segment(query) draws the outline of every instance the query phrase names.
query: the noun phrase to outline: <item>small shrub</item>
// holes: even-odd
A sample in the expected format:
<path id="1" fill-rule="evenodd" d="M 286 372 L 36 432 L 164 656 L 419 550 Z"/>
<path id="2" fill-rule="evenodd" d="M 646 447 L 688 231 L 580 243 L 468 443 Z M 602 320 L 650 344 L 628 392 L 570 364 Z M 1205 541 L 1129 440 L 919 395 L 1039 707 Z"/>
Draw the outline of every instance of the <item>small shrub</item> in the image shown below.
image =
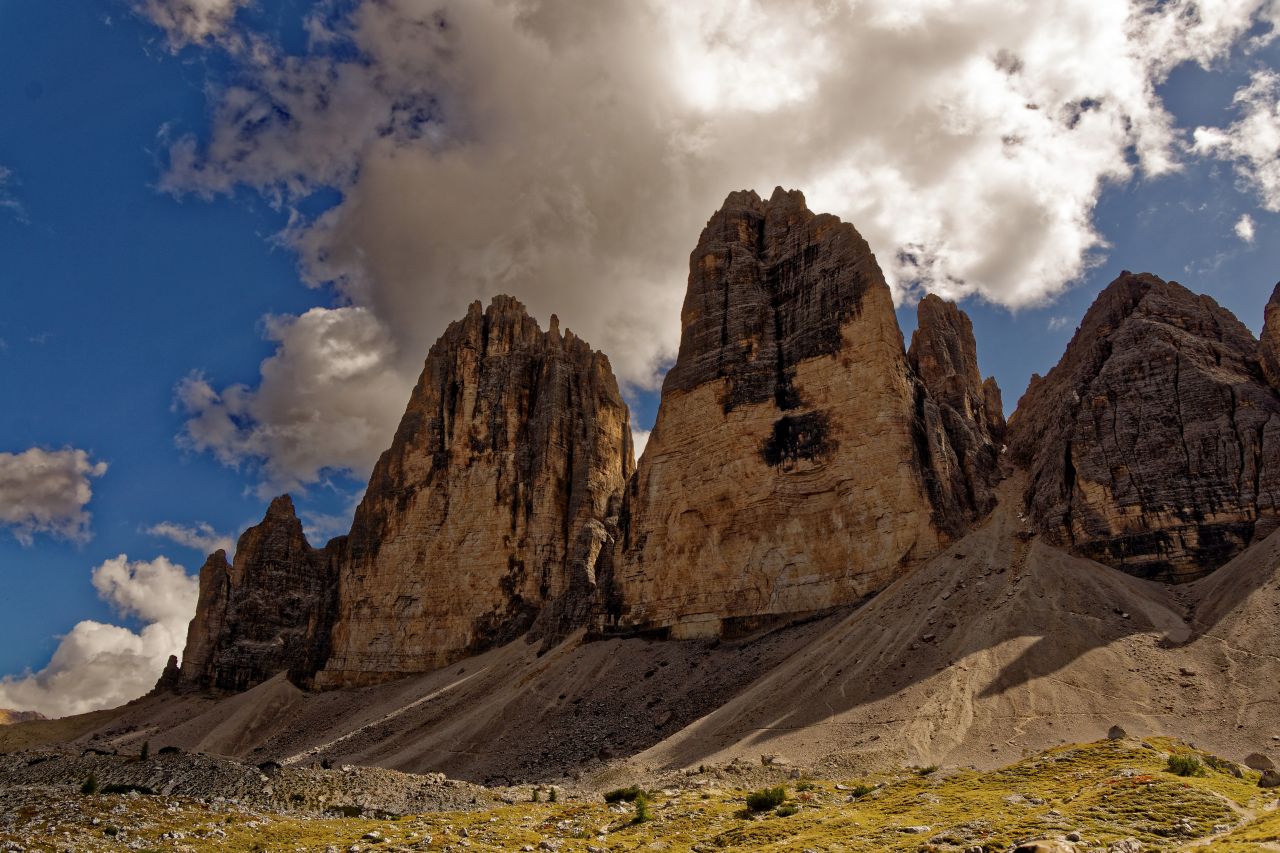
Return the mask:
<path id="1" fill-rule="evenodd" d="M 796 785 L 796 790 L 800 792 L 805 792 L 815 790 L 816 786 L 812 781 L 802 781 Z"/>
<path id="2" fill-rule="evenodd" d="M 916 771 L 917 775 L 923 777 L 931 775 L 939 769 L 937 765 L 931 765 L 920 768 Z"/>
<path id="3" fill-rule="evenodd" d="M 548 800 L 549 803 L 556 803 L 558 800 L 557 790 L 554 786 L 550 788 L 549 787 Z"/>
<path id="4" fill-rule="evenodd" d="M 150 748 L 149 741 L 144 741 L 141 750 L 140 756 L 140 760 L 145 761 L 149 759 L 150 755 Z"/>
<path id="5" fill-rule="evenodd" d="M 635 814 L 632 820 L 632 824 L 639 824 L 647 822 L 651 820 L 652 816 L 649 811 L 649 806 L 648 799 L 642 792 L 634 798 L 635 810 Z"/>
<path id="6" fill-rule="evenodd" d="M 107 825 L 103 831 L 105 836 L 110 837 L 116 837 L 120 832 L 119 828 L 112 825 Z"/>
<path id="7" fill-rule="evenodd" d="M 1186 777 L 1205 775 L 1204 767 L 1196 757 L 1189 755 L 1171 755 L 1168 760 L 1166 769 L 1173 774 Z"/>
<path id="8" fill-rule="evenodd" d="M 615 803 L 624 801 L 631 802 L 635 800 L 643 794 L 642 790 L 638 787 L 633 785 L 625 788 L 614 789 L 604 794 L 604 801 L 607 803 Z"/>
<path id="9" fill-rule="evenodd" d="M 788 817 L 797 814 L 800 810 L 799 806 L 792 804 L 785 804 L 778 807 L 775 813 L 780 817 Z"/>
<path id="10" fill-rule="evenodd" d="M 749 810 L 753 812 L 761 812 L 770 810 L 780 805 L 785 801 L 786 795 L 784 786 L 771 787 L 748 793 L 746 797 L 746 803 Z"/>
<path id="11" fill-rule="evenodd" d="M 99 785 L 94 774 L 89 774 L 89 775 L 81 786 L 80 790 L 82 794 L 89 795 L 97 793 L 99 789 Z"/>
<path id="12" fill-rule="evenodd" d="M 332 760 L 328 758 L 323 758 L 320 763 L 321 769 L 327 770 L 332 769 Z"/>
<path id="13" fill-rule="evenodd" d="M 859 784 L 854 786 L 850 793 L 854 799 L 858 799 L 870 793 L 875 790 L 874 786 L 863 784 Z"/>
<path id="14" fill-rule="evenodd" d="M 541 802 L 541 789 L 536 787 L 532 789 L 531 800 L 532 802 L 537 803 Z"/>

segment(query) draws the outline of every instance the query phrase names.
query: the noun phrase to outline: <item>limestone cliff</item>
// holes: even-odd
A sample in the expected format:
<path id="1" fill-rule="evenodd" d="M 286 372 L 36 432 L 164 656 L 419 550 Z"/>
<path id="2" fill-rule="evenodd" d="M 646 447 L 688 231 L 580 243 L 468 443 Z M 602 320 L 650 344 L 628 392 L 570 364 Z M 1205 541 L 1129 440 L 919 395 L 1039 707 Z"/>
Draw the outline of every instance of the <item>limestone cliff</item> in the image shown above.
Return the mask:
<path id="1" fill-rule="evenodd" d="M 497 296 L 486 310 L 478 302 L 433 345 L 391 447 L 378 461 L 356 515 L 339 576 L 331 655 L 316 679 L 317 686 L 351 686 L 431 669 L 527 633 L 554 638 L 588 621 L 595 596 L 597 562 L 613 545 L 613 524 L 633 462 L 628 413 L 606 357 L 568 331 L 562 334 L 554 317 L 545 333 L 514 298 Z"/>
<path id="2" fill-rule="evenodd" d="M 930 294 L 921 299 L 917 311 L 918 322 L 907 357 L 926 393 L 918 395 L 917 409 L 929 442 L 929 458 L 935 476 L 941 481 L 934 500 L 944 503 L 943 516 L 952 519 L 972 519 L 988 513 L 995 503 L 993 487 L 999 478 L 1000 446 L 1005 428 L 1000 390 L 991 376 L 984 383 L 978 368 L 976 344 L 969 318 L 954 304 Z"/>
<path id="3" fill-rule="evenodd" d="M 623 542 L 613 558 L 611 589 L 604 620 L 606 630 L 662 629 L 677 637 L 722 633 L 775 616 L 816 611 L 862 599 L 929 555 L 986 509 L 986 497 L 976 508 L 941 417 L 925 422 L 930 393 L 908 363 L 889 290 L 871 250 L 852 225 L 808 211 L 802 193 L 778 189 L 767 202 L 752 192 L 734 192 L 708 223 L 692 255 L 678 360 L 664 381 L 658 418 L 628 495 Z M 938 384 L 968 390 L 969 366 L 950 359 L 930 364 Z M 978 390 L 978 401 L 955 400 L 957 417 L 986 416 L 986 392 Z M 940 449 L 952 455 L 950 469 L 940 473 L 933 458 Z M 922 359 L 950 350 L 932 341 Z M 986 420 L 970 425 L 975 435 L 990 433 Z M 972 354 L 972 334 L 955 352 Z"/>
<path id="4" fill-rule="evenodd" d="M 1259 343 L 1259 358 L 1263 373 L 1273 387 L 1280 391 L 1280 284 L 1278 282 L 1265 309 L 1264 324 Z"/>
<path id="5" fill-rule="evenodd" d="M 336 539 L 323 549 L 313 549 L 307 541 L 288 495 L 273 500 L 262 523 L 245 531 L 238 541 L 234 563 L 228 565 L 225 552 L 220 550 L 210 556 L 199 572 L 199 598 L 179 673 L 166 672 L 158 689 L 165 687 L 243 690 L 284 670 L 303 683 L 323 658 L 334 613 L 337 567 L 343 552 L 344 539 Z"/>
<path id="6" fill-rule="evenodd" d="M 1191 580 L 1210 571 L 1280 524 L 1280 397 L 1261 375 L 1254 336 L 1233 316 L 1211 299 L 1151 275 L 1125 272 L 1097 297 L 1058 365 L 1044 378 L 1034 376 L 1009 425 L 1010 456 L 1030 470 L 1025 510 L 1052 541 L 1134 574 L 1169 581 Z"/>

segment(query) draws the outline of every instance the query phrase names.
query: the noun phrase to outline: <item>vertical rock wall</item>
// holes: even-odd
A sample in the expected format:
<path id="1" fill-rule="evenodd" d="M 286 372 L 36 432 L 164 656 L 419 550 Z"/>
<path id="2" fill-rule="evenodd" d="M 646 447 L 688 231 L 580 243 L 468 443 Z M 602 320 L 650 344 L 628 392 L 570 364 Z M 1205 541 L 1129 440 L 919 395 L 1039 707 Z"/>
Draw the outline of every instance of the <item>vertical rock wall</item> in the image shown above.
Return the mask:
<path id="1" fill-rule="evenodd" d="M 1259 365 L 1259 344 L 1243 324 L 1208 297 L 1150 275 L 1125 272 L 1096 298 L 1058 365 L 1045 378 L 1034 376 L 1009 426 L 1009 448 L 1015 461 L 1031 470 L 1025 505 L 1030 516 L 1052 540 L 1079 553 L 1137 575 L 1168 581 L 1185 581 L 1204 575 L 1280 524 L 1280 398 Z"/>
<path id="2" fill-rule="evenodd" d="M 556 637 L 588 621 L 595 597 L 597 563 L 613 545 L 613 526 L 633 464 L 629 416 L 606 357 L 553 322 L 544 333 L 516 299 L 496 297 L 486 311 L 478 302 L 434 344 L 390 449 L 380 458 L 355 518 L 340 579 L 330 659 L 315 681 L 320 686 L 351 686 L 430 669 L 527 633 Z"/>

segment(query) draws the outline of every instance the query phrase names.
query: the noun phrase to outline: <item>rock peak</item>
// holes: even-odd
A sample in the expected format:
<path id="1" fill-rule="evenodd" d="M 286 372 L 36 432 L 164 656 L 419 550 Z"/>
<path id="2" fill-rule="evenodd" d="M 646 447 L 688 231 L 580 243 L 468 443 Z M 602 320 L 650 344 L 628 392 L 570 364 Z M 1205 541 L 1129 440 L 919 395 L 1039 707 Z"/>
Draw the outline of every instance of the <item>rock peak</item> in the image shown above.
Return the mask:
<path id="1" fill-rule="evenodd" d="M 1259 344 L 1259 360 L 1263 373 L 1273 388 L 1280 392 L 1280 282 L 1275 288 L 1264 310 L 1264 323 Z"/>
<path id="2" fill-rule="evenodd" d="M 978 511 L 950 491 L 970 488 L 937 408 L 909 366 L 888 285 L 870 248 L 852 225 L 808 209 L 802 193 L 778 188 L 766 203 L 751 191 L 732 192 L 708 222 L 691 254 L 679 356 L 664 380 L 660 410 L 622 515 L 626 522 L 604 625 L 606 631 L 665 630 L 678 637 L 726 633 L 781 617 L 851 603 L 879 589 L 933 552 Z M 982 410 L 983 392 L 973 356 L 975 396 L 968 409 Z"/>
<path id="3" fill-rule="evenodd" d="M 321 686 L 351 686 L 431 669 L 531 632 L 538 637 L 556 637 L 584 623 L 590 616 L 597 562 L 612 549 L 610 526 L 633 466 L 628 412 L 606 358 L 553 319 L 545 333 L 517 299 L 499 294 L 481 314 L 475 303 L 464 320 L 452 323 L 432 348 L 393 441 L 375 466 L 348 539 L 348 558 L 338 578 L 339 596 L 330 658 L 316 680 Z"/>
<path id="4" fill-rule="evenodd" d="M 1009 450 L 1015 461 L 1031 469 L 1026 511 L 1050 539 L 1079 553 L 1139 575 L 1169 581 L 1190 580 L 1209 572 L 1280 523 L 1280 431 L 1267 425 L 1280 422 L 1280 399 L 1258 374 L 1258 344 L 1245 326 L 1213 300 L 1151 275 L 1125 272 L 1097 296 L 1060 361 L 1046 377 L 1032 380 L 1010 424 Z"/>

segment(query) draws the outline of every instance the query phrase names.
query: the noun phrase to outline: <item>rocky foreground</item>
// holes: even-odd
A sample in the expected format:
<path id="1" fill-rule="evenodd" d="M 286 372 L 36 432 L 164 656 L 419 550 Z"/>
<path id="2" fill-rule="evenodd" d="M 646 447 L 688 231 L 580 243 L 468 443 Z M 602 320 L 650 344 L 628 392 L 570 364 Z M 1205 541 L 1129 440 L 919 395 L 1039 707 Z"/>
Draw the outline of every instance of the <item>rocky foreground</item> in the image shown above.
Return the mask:
<path id="1" fill-rule="evenodd" d="M 1280 778 L 1167 739 L 1130 740 L 1114 730 L 1115 739 L 1049 750 L 1002 769 L 984 773 L 957 767 L 923 767 L 845 778 L 822 778 L 775 755 L 670 774 L 597 779 L 595 786 L 483 789 L 445 779 L 362 769 L 266 770 L 198 756 L 164 755 L 145 759 L 44 752 L 5 756 L 0 766 L 0 850 L 318 850 L 563 851 L 569 853 L 611 851 L 1018 851 L 1056 853 L 1072 851 L 1241 850 L 1280 849 Z M 163 787 L 111 794 L 106 779 L 150 781 Z M 90 772 L 100 784 L 97 794 L 80 792 Z M 1260 754 L 1247 757 L 1248 765 L 1266 766 L 1270 760 Z"/>

